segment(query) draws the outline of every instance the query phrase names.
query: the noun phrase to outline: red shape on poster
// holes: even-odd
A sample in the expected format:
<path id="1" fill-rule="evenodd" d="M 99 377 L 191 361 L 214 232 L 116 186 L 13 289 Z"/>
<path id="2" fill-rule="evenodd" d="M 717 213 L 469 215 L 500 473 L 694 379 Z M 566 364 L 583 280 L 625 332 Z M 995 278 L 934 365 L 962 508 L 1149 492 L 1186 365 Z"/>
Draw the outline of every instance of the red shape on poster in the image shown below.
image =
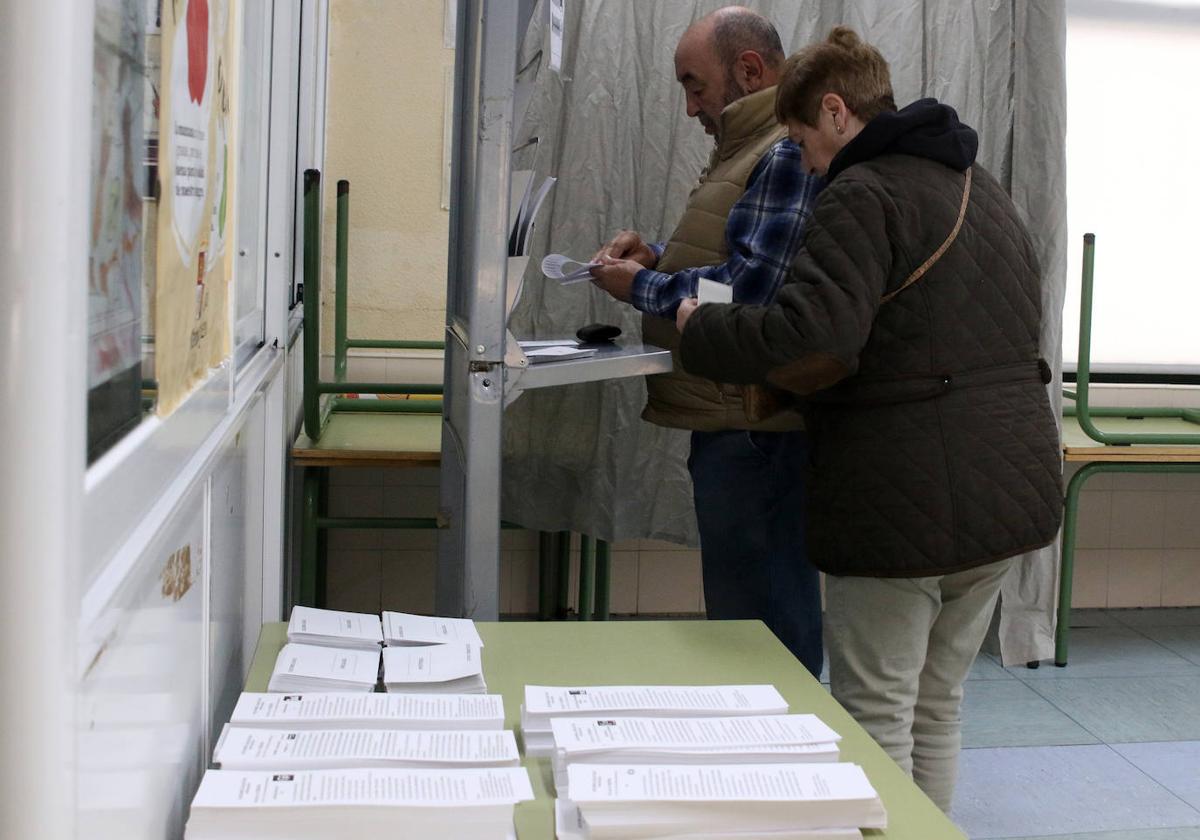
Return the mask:
<path id="1" fill-rule="evenodd" d="M 209 13 L 207 0 L 189 0 L 186 15 L 188 58 L 188 80 L 189 98 L 198 105 L 202 102 L 205 90 L 207 73 Z"/>

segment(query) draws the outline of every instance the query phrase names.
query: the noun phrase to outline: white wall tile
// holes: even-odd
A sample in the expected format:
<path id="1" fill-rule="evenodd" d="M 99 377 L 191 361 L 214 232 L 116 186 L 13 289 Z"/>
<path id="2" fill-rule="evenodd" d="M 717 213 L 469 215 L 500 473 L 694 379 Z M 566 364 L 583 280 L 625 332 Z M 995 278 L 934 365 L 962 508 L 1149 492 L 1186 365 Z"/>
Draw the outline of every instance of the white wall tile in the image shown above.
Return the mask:
<path id="1" fill-rule="evenodd" d="M 1133 550 L 1113 549 L 1108 552 L 1108 608 L 1155 607 L 1162 605 L 1163 554 L 1162 550 Z"/>
<path id="2" fill-rule="evenodd" d="M 1200 549 L 1167 549 L 1163 555 L 1163 578 L 1162 607 L 1179 607 L 1200 605 Z"/>
<path id="3" fill-rule="evenodd" d="M 1165 493 L 1120 491 L 1113 490 L 1112 495 L 1110 546 L 1115 549 L 1150 548 L 1160 548 L 1164 546 L 1165 523 Z"/>
<path id="4" fill-rule="evenodd" d="M 1076 520 L 1075 543 L 1076 549 L 1109 548 L 1110 538 L 1112 493 L 1108 491 L 1099 491 L 1085 490 L 1078 495 L 1078 515 Z"/>
<path id="5" fill-rule="evenodd" d="M 1164 545 L 1168 548 L 1200 548 L 1200 492 L 1171 492 L 1164 494 L 1165 513 L 1165 524 Z"/>
<path id="6" fill-rule="evenodd" d="M 432 614 L 434 609 L 434 589 L 436 573 L 436 551 L 381 551 L 380 555 L 382 568 L 381 609 L 424 614 Z"/>
<path id="7" fill-rule="evenodd" d="M 1091 550 L 1083 549 L 1075 552 L 1072 591 L 1072 608 L 1108 607 L 1108 558 L 1109 550 Z"/>
<path id="8" fill-rule="evenodd" d="M 643 551 L 639 552 L 639 578 L 638 613 L 698 613 L 700 609 L 701 576 L 699 551 Z"/>
<path id="9" fill-rule="evenodd" d="M 326 607 L 330 609 L 372 613 L 380 611 L 381 564 L 381 551 L 341 551 L 335 556 L 331 553 L 328 558 L 326 596 Z"/>
<path id="10" fill-rule="evenodd" d="M 614 614 L 637 614 L 639 551 L 614 550 L 611 554 L 610 577 L 610 611 Z"/>

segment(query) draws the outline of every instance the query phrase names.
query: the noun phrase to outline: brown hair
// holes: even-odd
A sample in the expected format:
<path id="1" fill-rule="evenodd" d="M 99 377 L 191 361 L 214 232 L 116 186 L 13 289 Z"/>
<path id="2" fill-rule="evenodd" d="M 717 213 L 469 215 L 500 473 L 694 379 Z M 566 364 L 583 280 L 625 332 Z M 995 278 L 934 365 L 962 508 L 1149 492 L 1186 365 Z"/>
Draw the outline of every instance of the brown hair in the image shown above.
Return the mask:
<path id="1" fill-rule="evenodd" d="M 887 62 L 876 48 L 862 41 L 855 31 L 847 27 L 839 26 L 830 31 L 825 41 L 805 47 L 786 61 L 777 92 L 776 117 L 780 123 L 797 120 L 807 125 L 817 125 L 821 100 L 827 93 L 835 93 L 842 98 L 851 112 L 865 123 L 883 112 L 896 110 Z"/>

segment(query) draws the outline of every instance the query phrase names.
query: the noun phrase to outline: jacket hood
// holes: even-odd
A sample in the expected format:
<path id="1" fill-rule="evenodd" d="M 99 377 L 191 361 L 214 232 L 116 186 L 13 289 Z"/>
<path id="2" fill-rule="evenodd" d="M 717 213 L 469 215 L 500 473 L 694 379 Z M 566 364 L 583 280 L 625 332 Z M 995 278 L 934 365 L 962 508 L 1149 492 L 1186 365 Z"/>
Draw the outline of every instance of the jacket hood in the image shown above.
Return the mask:
<path id="1" fill-rule="evenodd" d="M 832 160 L 827 176 L 830 180 L 846 168 L 888 153 L 905 154 L 937 161 L 958 171 L 965 171 L 975 162 L 978 148 L 978 136 L 974 130 L 960 121 L 954 109 L 931 98 L 918 100 L 898 111 L 881 113 L 872 119 Z"/>

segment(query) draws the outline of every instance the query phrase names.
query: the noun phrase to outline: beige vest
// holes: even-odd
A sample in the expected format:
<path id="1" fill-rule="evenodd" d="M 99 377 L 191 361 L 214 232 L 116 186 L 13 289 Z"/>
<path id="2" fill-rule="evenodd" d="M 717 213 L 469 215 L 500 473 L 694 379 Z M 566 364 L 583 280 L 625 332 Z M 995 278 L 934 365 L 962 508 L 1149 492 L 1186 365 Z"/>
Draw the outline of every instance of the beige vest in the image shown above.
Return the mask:
<path id="1" fill-rule="evenodd" d="M 682 269 L 722 263 L 729 257 L 725 229 L 729 211 L 745 192 L 747 179 L 760 159 L 787 131 L 775 121 L 775 86 L 738 99 L 723 110 L 716 148 L 698 184 L 691 193 L 683 215 L 655 269 L 671 274 Z M 743 411 L 741 388 L 704 379 L 683 372 L 678 353 L 679 335 L 673 322 L 643 314 L 643 336 L 646 343 L 672 349 L 674 371 L 647 377 L 648 400 L 641 417 L 660 426 L 706 431 L 737 429 L 780 431 L 804 427 L 796 411 L 781 412 L 758 424 L 752 423 Z"/>

